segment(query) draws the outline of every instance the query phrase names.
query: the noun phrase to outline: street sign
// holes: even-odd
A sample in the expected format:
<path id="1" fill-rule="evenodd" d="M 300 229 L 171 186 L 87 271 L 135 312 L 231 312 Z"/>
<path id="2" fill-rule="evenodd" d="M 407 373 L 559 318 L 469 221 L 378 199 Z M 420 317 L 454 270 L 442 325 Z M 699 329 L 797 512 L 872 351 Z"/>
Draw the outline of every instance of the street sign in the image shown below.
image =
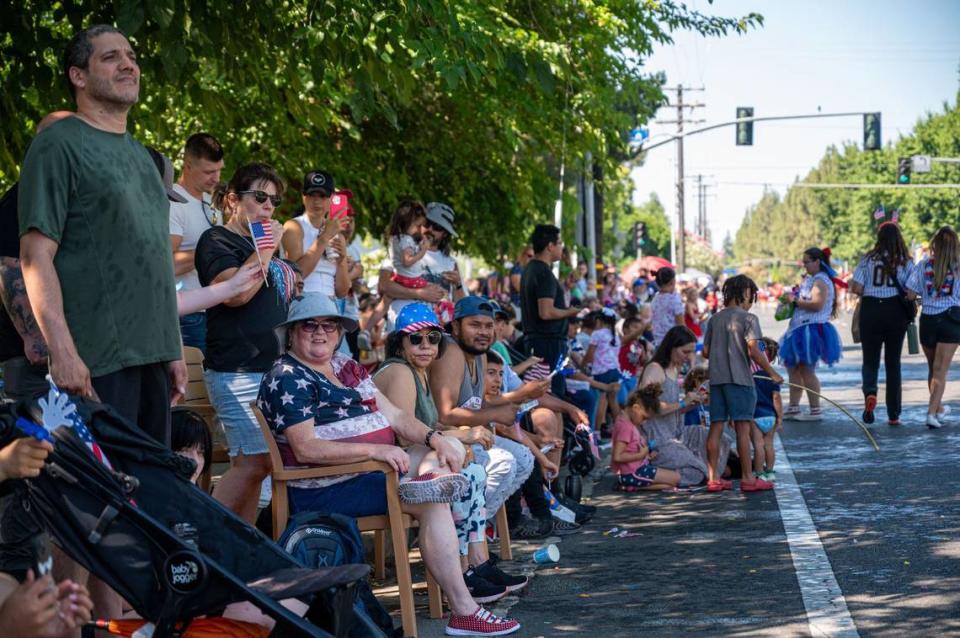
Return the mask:
<path id="1" fill-rule="evenodd" d="M 915 155 L 911 157 L 912 170 L 916 173 L 929 173 L 931 170 L 931 157 L 926 155 Z"/>
<path id="2" fill-rule="evenodd" d="M 640 145 L 649 138 L 649 129 L 645 127 L 638 127 L 631 130 L 629 134 L 629 144 Z"/>

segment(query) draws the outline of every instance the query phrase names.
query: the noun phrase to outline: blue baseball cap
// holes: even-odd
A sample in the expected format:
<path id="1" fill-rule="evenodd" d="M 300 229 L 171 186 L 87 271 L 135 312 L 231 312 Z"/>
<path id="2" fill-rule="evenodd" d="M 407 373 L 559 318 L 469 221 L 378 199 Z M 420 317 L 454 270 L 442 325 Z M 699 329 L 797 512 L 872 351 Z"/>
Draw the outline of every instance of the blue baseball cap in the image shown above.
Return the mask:
<path id="1" fill-rule="evenodd" d="M 501 316 L 505 319 L 509 316 L 507 312 L 503 309 L 499 303 L 491 299 L 488 303 L 489 303 L 493 309 L 494 317 Z"/>
<path id="2" fill-rule="evenodd" d="M 491 318 L 495 318 L 495 311 L 491 301 L 484 297 L 471 295 L 458 300 L 455 305 L 453 319 L 456 320 L 473 316 L 483 316 Z"/>
<path id="3" fill-rule="evenodd" d="M 405 305 L 398 314 L 394 324 L 394 330 L 404 333 L 412 333 L 417 332 L 426 328 L 435 328 L 443 330 L 432 307 L 424 303 L 418 302 Z"/>

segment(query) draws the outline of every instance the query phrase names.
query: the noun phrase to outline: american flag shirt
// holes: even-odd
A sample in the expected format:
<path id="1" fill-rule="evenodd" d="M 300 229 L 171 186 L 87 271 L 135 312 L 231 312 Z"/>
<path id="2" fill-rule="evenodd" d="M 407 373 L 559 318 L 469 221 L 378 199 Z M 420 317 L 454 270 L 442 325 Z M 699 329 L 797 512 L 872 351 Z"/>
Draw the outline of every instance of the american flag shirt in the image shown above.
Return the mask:
<path id="1" fill-rule="evenodd" d="M 926 257 L 917 263 L 905 287 L 920 295 L 922 307 L 922 314 L 929 315 L 935 315 L 943 313 L 952 306 L 960 306 L 960 286 L 957 285 L 955 273 L 950 270 L 939 290 L 934 287 L 934 260 L 930 257 Z"/>
<path id="2" fill-rule="evenodd" d="M 261 383 L 257 403 L 276 439 L 286 468 L 308 467 L 297 460 L 284 435 L 286 428 L 312 420 L 315 438 L 330 441 L 394 445 L 395 437 L 392 428 L 375 404 L 376 388 L 365 368 L 345 355 L 337 353 L 331 361 L 340 386 L 332 382 L 324 376 L 288 354 L 284 354 L 265 375 Z M 353 478 L 354 474 L 290 481 L 291 486 L 301 488 L 321 488 Z"/>

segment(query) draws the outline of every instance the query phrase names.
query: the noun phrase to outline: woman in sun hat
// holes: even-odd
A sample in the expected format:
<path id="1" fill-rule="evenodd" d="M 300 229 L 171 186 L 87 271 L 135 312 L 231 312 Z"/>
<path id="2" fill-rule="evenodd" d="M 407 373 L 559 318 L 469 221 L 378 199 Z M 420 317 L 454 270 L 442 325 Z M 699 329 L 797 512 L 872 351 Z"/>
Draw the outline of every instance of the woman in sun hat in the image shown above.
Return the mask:
<path id="1" fill-rule="evenodd" d="M 258 405 L 275 436 L 286 466 L 334 465 L 373 460 L 384 461 L 402 475 L 400 493 L 403 510 L 419 521 L 424 560 L 448 598 L 453 613 L 447 626 L 462 635 L 490 635 L 495 627 L 504 634 L 519 624 L 515 620 L 494 617 L 473 600 L 461 574 L 456 531 L 449 503 L 460 500 L 471 486 L 460 471 L 464 458 L 463 444 L 425 425 L 411 413 L 397 408 L 377 387 L 361 365 L 336 350 L 344 333 L 355 328 L 356 321 L 343 313 L 329 296 L 310 293 L 292 303 L 287 319 L 276 330 L 285 352 L 261 382 Z M 378 472 L 289 482 L 291 513 L 308 510 L 337 512 L 353 517 L 383 514 L 387 511 L 384 474 Z M 405 449 L 395 445 L 397 436 L 414 443 Z"/>

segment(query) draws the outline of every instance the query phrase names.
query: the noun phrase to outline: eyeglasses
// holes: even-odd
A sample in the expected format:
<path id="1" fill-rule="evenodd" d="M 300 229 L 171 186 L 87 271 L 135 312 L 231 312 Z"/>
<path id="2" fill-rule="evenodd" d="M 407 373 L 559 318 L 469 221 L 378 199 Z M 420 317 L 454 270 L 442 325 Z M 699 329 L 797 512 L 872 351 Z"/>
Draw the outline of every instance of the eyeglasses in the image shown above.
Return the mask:
<path id="1" fill-rule="evenodd" d="M 314 333 L 319 329 L 328 334 L 336 332 L 340 327 L 340 322 L 336 321 L 326 321 L 306 320 L 301 323 L 303 331 L 307 333 Z"/>
<path id="2" fill-rule="evenodd" d="M 242 190 L 235 193 L 240 196 L 247 194 L 253 195 L 256 202 L 260 204 L 264 204 L 269 199 L 274 207 L 278 207 L 282 203 L 282 199 L 280 196 L 270 195 L 264 191 L 260 190 Z"/>
<path id="3" fill-rule="evenodd" d="M 420 346 L 423 342 L 425 337 L 430 345 L 438 345 L 442 338 L 442 334 L 438 331 L 431 331 L 425 335 L 418 333 L 407 334 L 407 336 L 412 346 Z"/>

